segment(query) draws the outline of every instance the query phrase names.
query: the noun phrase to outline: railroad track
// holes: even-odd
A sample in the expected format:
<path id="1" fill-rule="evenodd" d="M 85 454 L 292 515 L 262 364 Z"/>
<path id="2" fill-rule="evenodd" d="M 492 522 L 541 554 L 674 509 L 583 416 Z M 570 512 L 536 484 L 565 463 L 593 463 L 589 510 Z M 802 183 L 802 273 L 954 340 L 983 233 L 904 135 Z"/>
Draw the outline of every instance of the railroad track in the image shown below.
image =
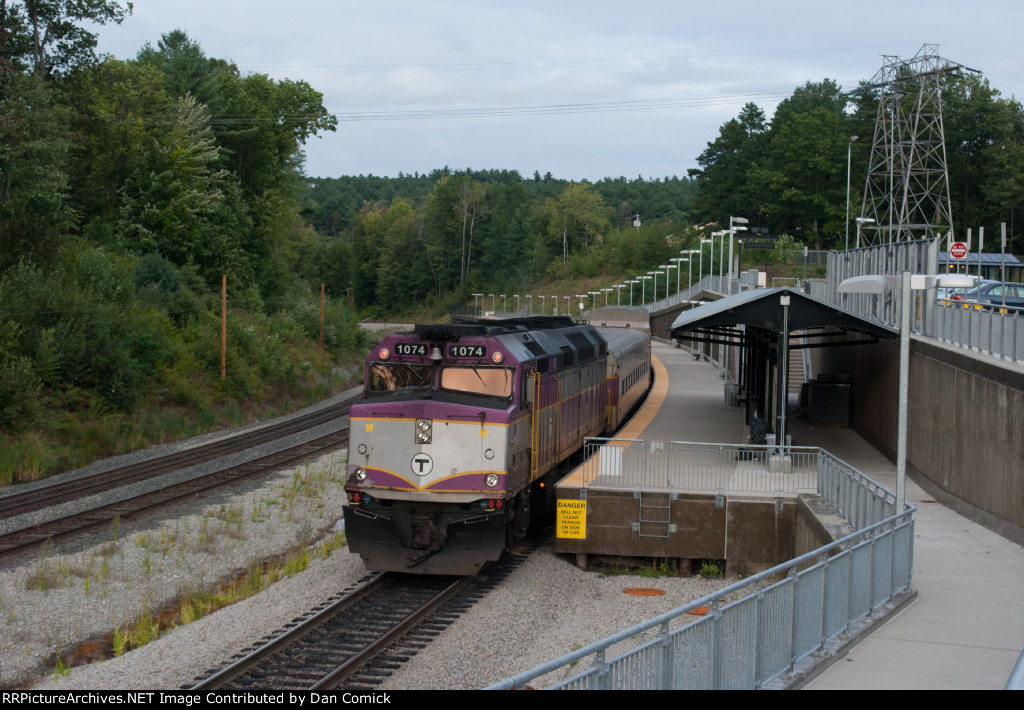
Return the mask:
<path id="1" fill-rule="evenodd" d="M 7 518 L 31 512 L 121 486 L 133 483 L 204 462 L 294 434 L 347 415 L 355 397 L 311 413 L 282 422 L 232 436 L 218 441 L 118 468 L 8 496 L 0 497 L 0 518 Z"/>
<path id="2" fill-rule="evenodd" d="M 268 473 L 348 445 L 348 425 L 337 431 L 307 440 L 270 454 L 195 476 L 185 481 L 62 517 L 41 522 L 0 535 L 0 555 L 14 554 L 49 541 L 85 532 L 106 524 L 116 518 L 126 519 L 147 511 Z M 317 413 L 261 430 L 257 439 L 250 433 L 202 447 L 194 458 L 183 458 L 178 454 L 151 460 L 152 467 L 140 470 L 137 465 L 130 466 L 131 471 L 122 477 L 114 470 L 112 479 L 101 475 L 94 483 L 103 490 L 153 476 L 273 440 L 329 420 L 346 414 L 350 402 L 345 402 Z M 33 496 L 34 502 L 25 501 L 24 505 L 38 509 L 83 496 L 80 488 L 74 487 L 77 482 L 55 485 L 59 492 L 40 500 Z M 9 517 L 5 506 L 0 512 L 0 517 Z"/>
<path id="3" fill-rule="evenodd" d="M 242 652 L 222 669 L 209 671 L 210 675 L 188 689 L 260 690 L 265 689 L 323 690 L 335 688 L 354 690 L 376 690 L 380 683 L 507 578 L 538 548 L 551 538 L 551 530 L 532 533 L 498 562 L 487 564 L 476 577 L 408 575 L 395 573 L 373 573 L 354 588 L 318 607 L 261 643 Z"/>
<path id="4" fill-rule="evenodd" d="M 367 664 L 411 632 L 437 634 L 445 622 L 430 624 L 427 620 L 455 596 L 472 585 L 473 577 L 431 577 L 385 573 L 378 573 L 349 593 L 195 685 L 192 689 L 277 690 L 310 690 L 366 686 L 354 680 Z"/>

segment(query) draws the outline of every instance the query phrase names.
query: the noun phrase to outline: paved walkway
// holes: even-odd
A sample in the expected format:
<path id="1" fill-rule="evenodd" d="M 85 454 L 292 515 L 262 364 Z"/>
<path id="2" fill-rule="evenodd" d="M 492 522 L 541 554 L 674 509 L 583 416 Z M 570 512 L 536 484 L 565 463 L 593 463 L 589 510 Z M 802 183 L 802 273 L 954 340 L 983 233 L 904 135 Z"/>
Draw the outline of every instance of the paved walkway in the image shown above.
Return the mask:
<path id="1" fill-rule="evenodd" d="M 851 651 L 808 685 L 812 689 L 1002 689 L 1024 647 L 1024 548 L 934 502 L 914 481 L 907 481 L 907 502 L 917 507 L 913 584 L 919 595 L 918 600 L 856 646 Z M 643 439 L 742 442 L 748 431 L 743 422 L 743 409 L 725 406 L 722 380 L 711 365 L 696 361 L 687 351 L 656 343 L 652 351 L 665 365 L 673 382 L 661 414 L 643 431 Z M 891 491 L 896 487 L 895 466 L 851 429 L 838 427 L 812 427 L 806 420 L 794 417 L 790 422 L 794 445 L 821 446 Z"/>

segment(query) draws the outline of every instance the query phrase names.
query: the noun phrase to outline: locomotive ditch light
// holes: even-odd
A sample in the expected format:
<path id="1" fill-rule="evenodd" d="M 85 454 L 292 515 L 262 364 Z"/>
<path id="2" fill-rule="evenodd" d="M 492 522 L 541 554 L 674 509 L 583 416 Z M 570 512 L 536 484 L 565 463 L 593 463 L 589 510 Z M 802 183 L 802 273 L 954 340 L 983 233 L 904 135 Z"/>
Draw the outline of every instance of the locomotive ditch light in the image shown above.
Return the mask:
<path id="1" fill-rule="evenodd" d="M 499 478 L 497 474 L 491 473 L 486 475 L 485 479 L 485 483 L 488 487 L 495 488 L 499 482 Z"/>
<path id="2" fill-rule="evenodd" d="M 360 482 L 366 481 L 367 474 L 366 469 L 360 466 L 355 469 L 354 474 L 356 480 Z"/>
<path id="3" fill-rule="evenodd" d="M 432 440 L 432 422 L 428 419 L 418 419 L 416 423 L 415 432 L 415 444 L 430 444 Z"/>

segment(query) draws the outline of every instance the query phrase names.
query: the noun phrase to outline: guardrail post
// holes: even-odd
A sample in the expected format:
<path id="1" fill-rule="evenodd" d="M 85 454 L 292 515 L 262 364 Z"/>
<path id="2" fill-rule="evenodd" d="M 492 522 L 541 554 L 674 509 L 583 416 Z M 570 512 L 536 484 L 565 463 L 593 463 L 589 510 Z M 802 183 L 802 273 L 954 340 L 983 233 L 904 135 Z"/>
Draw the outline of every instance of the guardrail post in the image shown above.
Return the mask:
<path id="1" fill-rule="evenodd" d="M 660 685 L 659 689 L 666 690 L 670 690 L 675 688 L 673 681 L 675 668 L 674 665 L 674 650 L 670 634 L 669 623 L 668 620 L 661 625 L 659 635 L 662 644 L 661 663 L 662 663 Z"/>
<path id="2" fill-rule="evenodd" d="M 762 676 L 762 660 L 764 656 L 764 613 L 763 609 L 764 601 L 764 591 L 761 583 L 757 581 L 755 588 L 757 615 L 757 620 L 755 626 L 755 633 L 756 637 L 755 642 L 754 675 L 754 689 L 760 688 Z"/>
<path id="3" fill-rule="evenodd" d="M 712 682 L 711 689 L 717 690 L 723 688 L 722 680 L 723 668 L 723 645 L 721 637 L 721 613 L 720 600 L 716 599 L 709 606 L 709 612 L 713 618 L 711 635 L 712 651 Z"/>
<path id="4" fill-rule="evenodd" d="M 603 649 L 596 653 L 591 667 L 599 669 L 596 675 L 597 681 L 597 689 L 604 690 L 612 690 L 609 670 L 609 666 L 605 660 L 605 650 Z"/>

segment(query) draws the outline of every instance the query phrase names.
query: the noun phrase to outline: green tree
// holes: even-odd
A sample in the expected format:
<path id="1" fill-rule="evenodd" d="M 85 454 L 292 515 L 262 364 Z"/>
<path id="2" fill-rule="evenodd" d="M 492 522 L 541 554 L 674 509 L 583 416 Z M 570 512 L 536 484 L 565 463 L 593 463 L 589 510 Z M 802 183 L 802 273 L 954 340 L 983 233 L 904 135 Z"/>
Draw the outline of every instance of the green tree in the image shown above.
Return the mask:
<path id="1" fill-rule="evenodd" d="M 111 22 L 119 25 L 132 10 L 132 2 L 123 7 L 115 0 L 5 0 L 0 6 L 0 20 L 3 32 L 13 35 L 6 45 L 10 58 L 22 65 L 30 65 L 37 76 L 46 76 L 63 73 L 77 66 L 89 65 L 95 60 L 96 33 L 86 28 L 86 24 L 101 25 Z"/>
<path id="2" fill-rule="evenodd" d="M 709 143 L 697 160 L 702 169 L 691 169 L 689 173 L 696 181 L 696 195 L 694 199 L 694 210 L 698 219 L 704 222 L 726 223 L 730 215 L 750 215 L 748 219 L 755 216 L 760 206 L 752 197 L 752 188 L 749 184 L 749 172 L 753 164 L 763 157 L 765 143 L 766 123 L 763 111 L 753 103 L 747 103 L 736 118 L 729 121 L 720 128 L 718 138 Z"/>
<path id="3" fill-rule="evenodd" d="M 567 261 L 570 253 L 578 246 L 587 249 L 593 239 L 608 229 L 608 221 L 611 211 L 605 204 L 602 197 L 586 182 L 569 184 L 552 204 L 554 212 L 549 228 L 553 236 L 561 240 L 563 264 Z"/>
<path id="4" fill-rule="evenodd" d="M 0 80 L 0 242 L 4 247 L 0 252 L 0 270 L 25 258 L 43 264 L 51 262 L 62 238 L 74 224 L 75 214 L 70 204 L 70 187 L 66 167 L 72 146 L 72 136 L 68 128 L 70 113 L 54 86 L 37 76 L 29 74 L 12 74 Z"/>
<path id="5" fill-rule="evenodd" d="M 117 230 L 117 236 L 123 246 L 137 253 L 157 252 L 179 265 L 195 264 L 208 281 L 215 283 L 223 272 L 247 282 L 249 274 L 238 237 L 248 229 L 247 220 L 234 179 L 226 170 L 218 169 L 219 151 L 211 132 L 209 110 L 188 94 L 175 102 L 174 123 L 155 135 L 143 151 L 135 158 L 132 172 L 122 187 Z"/>

